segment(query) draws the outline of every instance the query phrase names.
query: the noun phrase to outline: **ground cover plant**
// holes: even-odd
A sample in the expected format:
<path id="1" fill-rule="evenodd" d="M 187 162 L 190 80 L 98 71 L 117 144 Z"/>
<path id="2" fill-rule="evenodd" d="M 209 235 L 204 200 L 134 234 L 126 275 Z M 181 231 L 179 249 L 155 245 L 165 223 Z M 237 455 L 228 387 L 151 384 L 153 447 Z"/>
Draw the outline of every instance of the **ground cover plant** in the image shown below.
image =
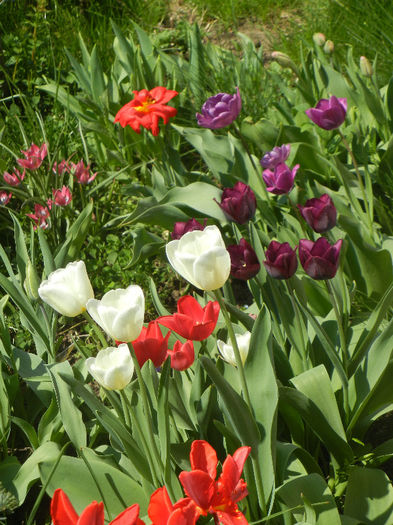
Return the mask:
<path id="1" fill-rule="evenodd" d="M 49 109 L 53 101 L 57 123 L 26 98 L 5 102 L 5 124 L 2 142 L 4 169 L 0 191 L 3 237 L 1 245 L 0 360 L 0 515 L 3 522 L 36 523 L 197 523 L 345 524 L 386 524 L 393 521 L 393 495 L 389 465 L 393 443 L 388 424 L 392 407 L 391 377 L 393 279 L 391 222 L 393 97 L 392 82 L 380 83 L 374 64 L 349 52 L 343 60 L 333 54 L 327 37 L 318 32 L 296 59 L 277 51 L 266 68 L 262 51 L 243 35 L 241 56 L 204 42 L 197 24 L 186 28 L 187 54 L 165 50 L 136 23 L 130 35 L 112 20 L 112 60 L 102 60 L 98 50 L 79 37 L 79 56 L 68 53 L 71 70 L 63 78 L 47 76 L 37 88 Z"/>

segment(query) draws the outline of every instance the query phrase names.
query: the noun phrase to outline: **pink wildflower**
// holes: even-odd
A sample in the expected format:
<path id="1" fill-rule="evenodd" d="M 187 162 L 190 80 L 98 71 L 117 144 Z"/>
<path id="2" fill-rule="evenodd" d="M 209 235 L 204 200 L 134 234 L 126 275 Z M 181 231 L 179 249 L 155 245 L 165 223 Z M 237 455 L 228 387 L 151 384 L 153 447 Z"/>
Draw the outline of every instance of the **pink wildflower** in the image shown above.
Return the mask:
<path id="1" fill-rule="evenodd" d="M 32 170 L 36 170 L 41 166 L 42 162 L 47 155 L 47 145 L 44 143 L 40 148 L 36 145 L 32 144 L 30 148 L 26 151 L 20 150 L 26 158 L 24 159 L 17 159 L 18 164 L 24 168 Z"/>
<path id="2" fill-rule="evenodd" d="M 3 206 L 7 205 L 10 200 L 12 196 L 12 193 L 9 193 L 9 194 L 5 191 L 0 191 L 0 205 L 4 205 Z"/>
<path id="3" fill-rule="evenodd" d="M 36 230 L 38 226 L 43 229 L 47 229 L 49 227 L 49 223 L 47 221 L 48 217 L 49 219 L 50 213 L 48 207 L 43 206 L 39 204 L 35 204 L 34 209 L 34 214 L 27 214 L 28 217 L 32 219 L 35 223 L 34 230 Z"/>
<path id="4" fill-rule="evenodd" d="M 90 174 L 90 164 L 88 164 L 85 168 L 83 160 L 81 160 L 76 164 L 72 163 L 72 169 L 76 171 L 74 171 L 74 175 L 76 178 L 78 183 L 86 185 L 87 184 L 91 183 L 95 178 L 97 174 L 97 172 L 93 174 Z"/>
<path id="5" fill-rule="evenodd" d="M 71 192 L 69 188 L 65 186 L 64 186 L 60 189 L 53 189 L 52 192 L 54 200 L 54 203 L 59 206 L 64 206 L 68 205 L 71 201 L 72 200 L 72 196 Z"/>
<path id="6" fill-rule="evenodd" d="M 24 169 L 22 175 L 19 170 L 15 168 L 12 174 L 8 173 L 9 172 L 4 172 L 3 177 L 4 181 L 8 184 L 12 186 L 19 186 L 25 177 L 25 171 Z"/>

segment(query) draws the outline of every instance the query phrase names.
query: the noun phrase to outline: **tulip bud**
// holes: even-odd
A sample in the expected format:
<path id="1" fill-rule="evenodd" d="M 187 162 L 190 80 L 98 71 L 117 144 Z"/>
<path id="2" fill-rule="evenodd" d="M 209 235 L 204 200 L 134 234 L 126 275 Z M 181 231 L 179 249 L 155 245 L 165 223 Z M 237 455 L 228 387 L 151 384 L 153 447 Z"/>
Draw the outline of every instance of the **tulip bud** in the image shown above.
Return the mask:
<path id="1" fill-rule="evenodd" d="M 86 307 L 87 311 L 98 325 L 110 336 L 117 341 L 128 342 L 135 340 L 139 335 L 142 329 L 143 324 L 145 303 L 143 291 L 138 285 L 132 285 L 125 289 L 119 289 L 111 290 L 104 295 L 101 300 L 91 299 L 87 302 Z"/>
<path id="2" fill-rule="evenodd" d="M 316 32 L 318 33 L 314 33 L 313 37 L 312 37 L 314 42 L 317 46 L 321 47 L 325 44 L 326 40 L 326 38 L 324 34 L 320 32 Z"/>
<path id="3" fill-rule="evenodd" d="M 332 200 L 326 193 L 319 198 L 314 198 L 307 200 L 304 206 L 297 205 L 302 216 L 310 227 L 317 233 L 323 233 L 334 227 L 336 223 L 337 212 Z"/>
<path id="4" fill-rule="evenodd" d="M 306 239 L 301 239 L 299 242 L 299 258 L 305 272 L 314 279 L 319 280 L 329 279 L 334 277 L 337 271 L 339 263 L 339 256 L 343 240 L 341 239 L 332 246 L 324 237 L 320 237 L 315 243 Z"/>
<path id="5" fill-rule="evenodd" d="M 204 226 L 200 223 L 194 218 L 193 218 L 185 222 L 176 222 L 174 225 L 174 229 L 172 233 L 171 232 L 171 237 L 173 240 L 177 240 L 181 238 L 184 234 L 190 231 L 200 230 L 201 232 L 206 226 L 207 219 L 204 222 Z"/>
<path id="6" fill-rule="evenodd" d="M 345 120 L 347 109 L 347 98 L 339 98 L 332 96 L 328 99 L 321 99 L 314 108 L 311 108 L 305 111 L 308 117 L 316 124 L 323 129 L 330 130 L 338 128 Z"/>
<path id="7" fill-rule="evenodd" d="M 326 54 L 332 54 L 334 51 L 334 45 L 333 41 L 329 40 L 327 40 L 324 45 L 323 50 Z"/>
<path id="8" fill-rule="evenodd" d="M 273 51 L 271 55 L 272 59 L 276 61 L 277 63 L 283 67 L 285 67 L 289 68 L 299 77 L 299 73 L 297 67 L 288 55 L 279 51 Z"/>
<path id="9" fill-rule="evenodd" d="M 364 56 L 361 56 L 360 59 L 360 70 L 363 75 L 367 77 L 372 77 L 373 73 L 373 67 L 369 60 Z"/>
<path id="10" fill-rule="evenodd" d="M 37 274 L 30 260 L 29 259 L 26 268 L 26 277 L 24 283 L 24 287 L 28 297 L 33 301 L 39 299 L 38 289 L 39 283 Z"/>
<path id="11" fill-rule="evenodd" d="M 244 224 L 254 216 L 256 208 L 256 200 L 255 195 L 251 187 L 244 183 L 239 181 L 235 185 L 233 188 L 224 188 L 221 199 L 221 203 L 218 204 L 228 217 L 239 224 Z"/>
<path id="12" fill-rule="evenodd" d="M 289 279 L 295 272 L 298 266 L 296 254 L 296 250 L 293 250 L 287 242 L 281 244 L 279 242 L 272 240 L 265 253 L 266 259 L 263 263 L 269 275 L 274 278 L 279 279 Z"/>
<path id="13" fill-rule="evenodd" d="M 168 350 L 168 355 L 171 359 L 171 367 L 176 370 L 181 371 L 185 370 L 190 367 L 193 363 L 195 359 L 195 354 L 192 340 L 188 340 L 184 343 L 181 343 L 181 341 L 177 341 L 175 342 L 173 350 Z"/>
<path id="14" fill-rule="evenodd" d="M 247 280 L 257 275 L 260 269 L 260 264 L 255 252 L 249 243 L 243 238 L 239 241 L 239 245 L 232 245 L 227 247 L 231 260 L 231 275 L 236 278 L 242 280 Z"/>
<path id="15" fill-rule="evenodd" d="M 228 278 L 230 273 L 230 257 L 223 240 L 220 231 L 217 226 L 208 226 L 202 231 L 192 231 L 185 234 L 178 240 L 173 240 L 166 245 L 166 253 L 170 264 L 177 272 L 194 286 L 206 291 L 211 291 L 219 288 L 224 285 Z"/>
<path id="16" fill-rule="evenodd" d="M 100 385 L 109 390 L 120 390 L 125 388 L 131 380 L 134 370 L 134 366 L 131 354 L 127 344 L 121 344 L 117 347 L 109 347 L 98 352 L 97 357 L 91 357 L 86 360 L 86 366 L 89 372 Z"/>
<path id="17" fill-rule="evenodd" d="M 232 344 L 229 338 L 226 344 L 223 340 L 217 340 L 217 346 L 220 353 L 223 359 L 230 364 L 234 366 L 237 366 L 236 360 Z M 239 351 L 242 363 L 244 364 L 248 355 L 251 336 L 251 332 L 246 332 L 243 334 L 235 334 L 237 344 Z"/>
<path id="18" fill-rule="evenodd" d="M 68 264 L 65 268 L 56 270 L 49 275 L 47 280 L 43 281 L 38 289 L 38 293 L 42 300 L 48 304 L 55 310 L 61 314 L 70 317 L 74 317 L 85 311 L 88 300 L 94 297 L 94 293 L 88 277 L 85 265 L 83 261 L 75 261 Z"/>

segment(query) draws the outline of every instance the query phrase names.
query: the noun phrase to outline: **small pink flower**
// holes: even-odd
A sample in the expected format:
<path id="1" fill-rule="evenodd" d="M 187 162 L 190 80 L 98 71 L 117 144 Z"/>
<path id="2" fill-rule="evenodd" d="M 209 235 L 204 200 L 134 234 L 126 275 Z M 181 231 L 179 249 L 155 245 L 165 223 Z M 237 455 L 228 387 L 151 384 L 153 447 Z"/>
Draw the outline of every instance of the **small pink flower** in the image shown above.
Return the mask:
<path id="1" fill-rule="evenodd" d="M 265 169 L 263 172 L 263 179 L 266 185 L 266 189 L 270 192 L 277 195 L 289 193 L 292 189 L 294 184 L 294 179 L 299 168 L 299 164 L 295 165 L 292 171 L 286 164 L 282 163 L 276 166 L 273 171 L 269 169 Z"/>
<path id="2" fill-rule="evenodd" d="M 12 174 L 8 173 L 9 172 L 4 172 L 3 177 L 4 181 L 8 184 L 12 186 L 19 186 L 25 177 L 25 171 L 24 169 L 22 175 L 19 170 L 15 168 Z"/>
<path id="3" fill-rule="evenodd" d="M 47 221 L 48 217 L 49 219 L 50 213 L 48 207 L 43 206 L 39 204 L 35 204 L 34 209 L 34 214 L 25 214 L 34 221 L 36 225 L 34 226 L 34 230 L 36 230 L 38 226 L 43 229 L 47 229 L 49 227 L 49 223 Z"/>
<path id="4" fill-rule="evenodd" d="M 72 199 L 72 195 L 70 190 L 68 187 L 64 186 L 60 189 L 54 189 L 52 190 L 53 198 L 54 203 L 58 206 L 66 206 L 70 203 Z"/>
<path id="5" fill-rule="evenodd" d="M 41 166 L 42 162 L 47 155 L 47 145 L 44 143 L 40 148 L 36 145 L 32 144 L 29 150 L 25 151 L 21 150 L 21 154 L 22 152 L 26 158 L 24 159 L 17 159 L 18 164 L 24 168 L 32 170 L 36 170 Z"/>
<path id="6" fill-rule="evenodd" d="M 12 196 L 12 193 L 9 193 L 9 194 L 5 191 L 0 191 L 0 205 L 4 205 L 3 206 L 7 205 L 10 200 Z"/>
<path id="7" fill-rule="evenodd" d="M 86 185 L 87 184 L 91 183 L 95 178 L 97 174 L 97 172 L 93 174 L 90 174 L 90 164 L 85 167 L 84 164 L 83 160 L 81 160 L 76 164 L 72 163 L 72 169 L 76 171 L 74 171 L 74 175 L 76 178 L 78 183 Z"/>
<path id="8" fill-rule="evenodd" d="M 71 167 L 68 161 L 64 160 L 63 159 L 60 163 L 54 162 L 53 167 L 52 169 L 54 174 L 62 175 L 65 173 L 69 173 L 71 169 Z"/>

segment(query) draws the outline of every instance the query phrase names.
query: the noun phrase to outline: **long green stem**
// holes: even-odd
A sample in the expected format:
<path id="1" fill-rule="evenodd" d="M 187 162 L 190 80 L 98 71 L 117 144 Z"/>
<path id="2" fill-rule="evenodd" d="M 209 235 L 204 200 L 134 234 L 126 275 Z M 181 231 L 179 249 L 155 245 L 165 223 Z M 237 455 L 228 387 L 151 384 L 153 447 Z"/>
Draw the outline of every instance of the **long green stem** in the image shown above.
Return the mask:
<path id="1" fill-rule="evenodd" d="M 94 331 L 101 343 L 104 349 L 108 347 L 108 343 L 105 338 L 101 330 L 87 313 L 86 311 L 82 313 L 82 314 L 90 325 L 91 325 Z"/>
<path id="2" fill-rule="evenodd" d="M 107 510 L 108 518 L 111 519 L 111 514 L 110 516 L 109 508 L 105 499 L 104 493 L 99 483 L 93 470 L 84 453 L 83 448 L 82 447 L 79 452 L 80 452 L 80 455 L 84 462 L 89 472 L 92 477 L 95 484 L 99 492 L 105 508 Z"/>
<path id="3" fill-rule="evenodd" d="M 240 378 L 240 381 L 244 398 L 248 406 L 253 417 L 254 417 L 254 413 L 245 376 L 244 368 L 237 342 L 236 338 L 230 318 L 221 290 L 218 289 L 213 292 L 220 306 L 220 308 L 225 320 L 235 357 L 236 363 Z M 251 456 L 252 460 L 256 486 L 257 487 L 258 497 L 263 513 L 266 514 L 266 502 L 262 480 L 262 476 L 258 459 L 258 454 Z"/>
<path id="4" fill-rule="evenodd" d="M 301 344 L 301 356 L 304 372 L 309 368 L 308 362 L 308 358 L 306 346 L 304 340 L 304 325 L 302 322 L 301 314 L 294 296 L 292 285 L 286 280 L 287 289 L 289 293 L 292 306 L 295 314 L 294 318 L 295 326 L 300 338 Z"/>
<path id="5" fill-rule="evenodd" d="M 161 473 L 163 472 L 164 468 L 161 458 L 159 454 L 154 435 L 153 429 L 152 418 L 145 383 L 143 379 L 140 367 L 135 352 L 131 343 L 128 343 L 131 353 L 134 364 L 135 369 L 137 376 L 144 411 L 147 422 L 148 436 L 150 444 L 156 464 L 159 468 Z"/>
<path id="6" fill-rule="evenodd" d="M 119 391 L 119 392 L 121 400 L 123 413 L 124 420 L 127 427 L 131 428 L 131 423 L 129 406 L 127 397 L 126 396 L 124 389 L 123 389 Z"/>

